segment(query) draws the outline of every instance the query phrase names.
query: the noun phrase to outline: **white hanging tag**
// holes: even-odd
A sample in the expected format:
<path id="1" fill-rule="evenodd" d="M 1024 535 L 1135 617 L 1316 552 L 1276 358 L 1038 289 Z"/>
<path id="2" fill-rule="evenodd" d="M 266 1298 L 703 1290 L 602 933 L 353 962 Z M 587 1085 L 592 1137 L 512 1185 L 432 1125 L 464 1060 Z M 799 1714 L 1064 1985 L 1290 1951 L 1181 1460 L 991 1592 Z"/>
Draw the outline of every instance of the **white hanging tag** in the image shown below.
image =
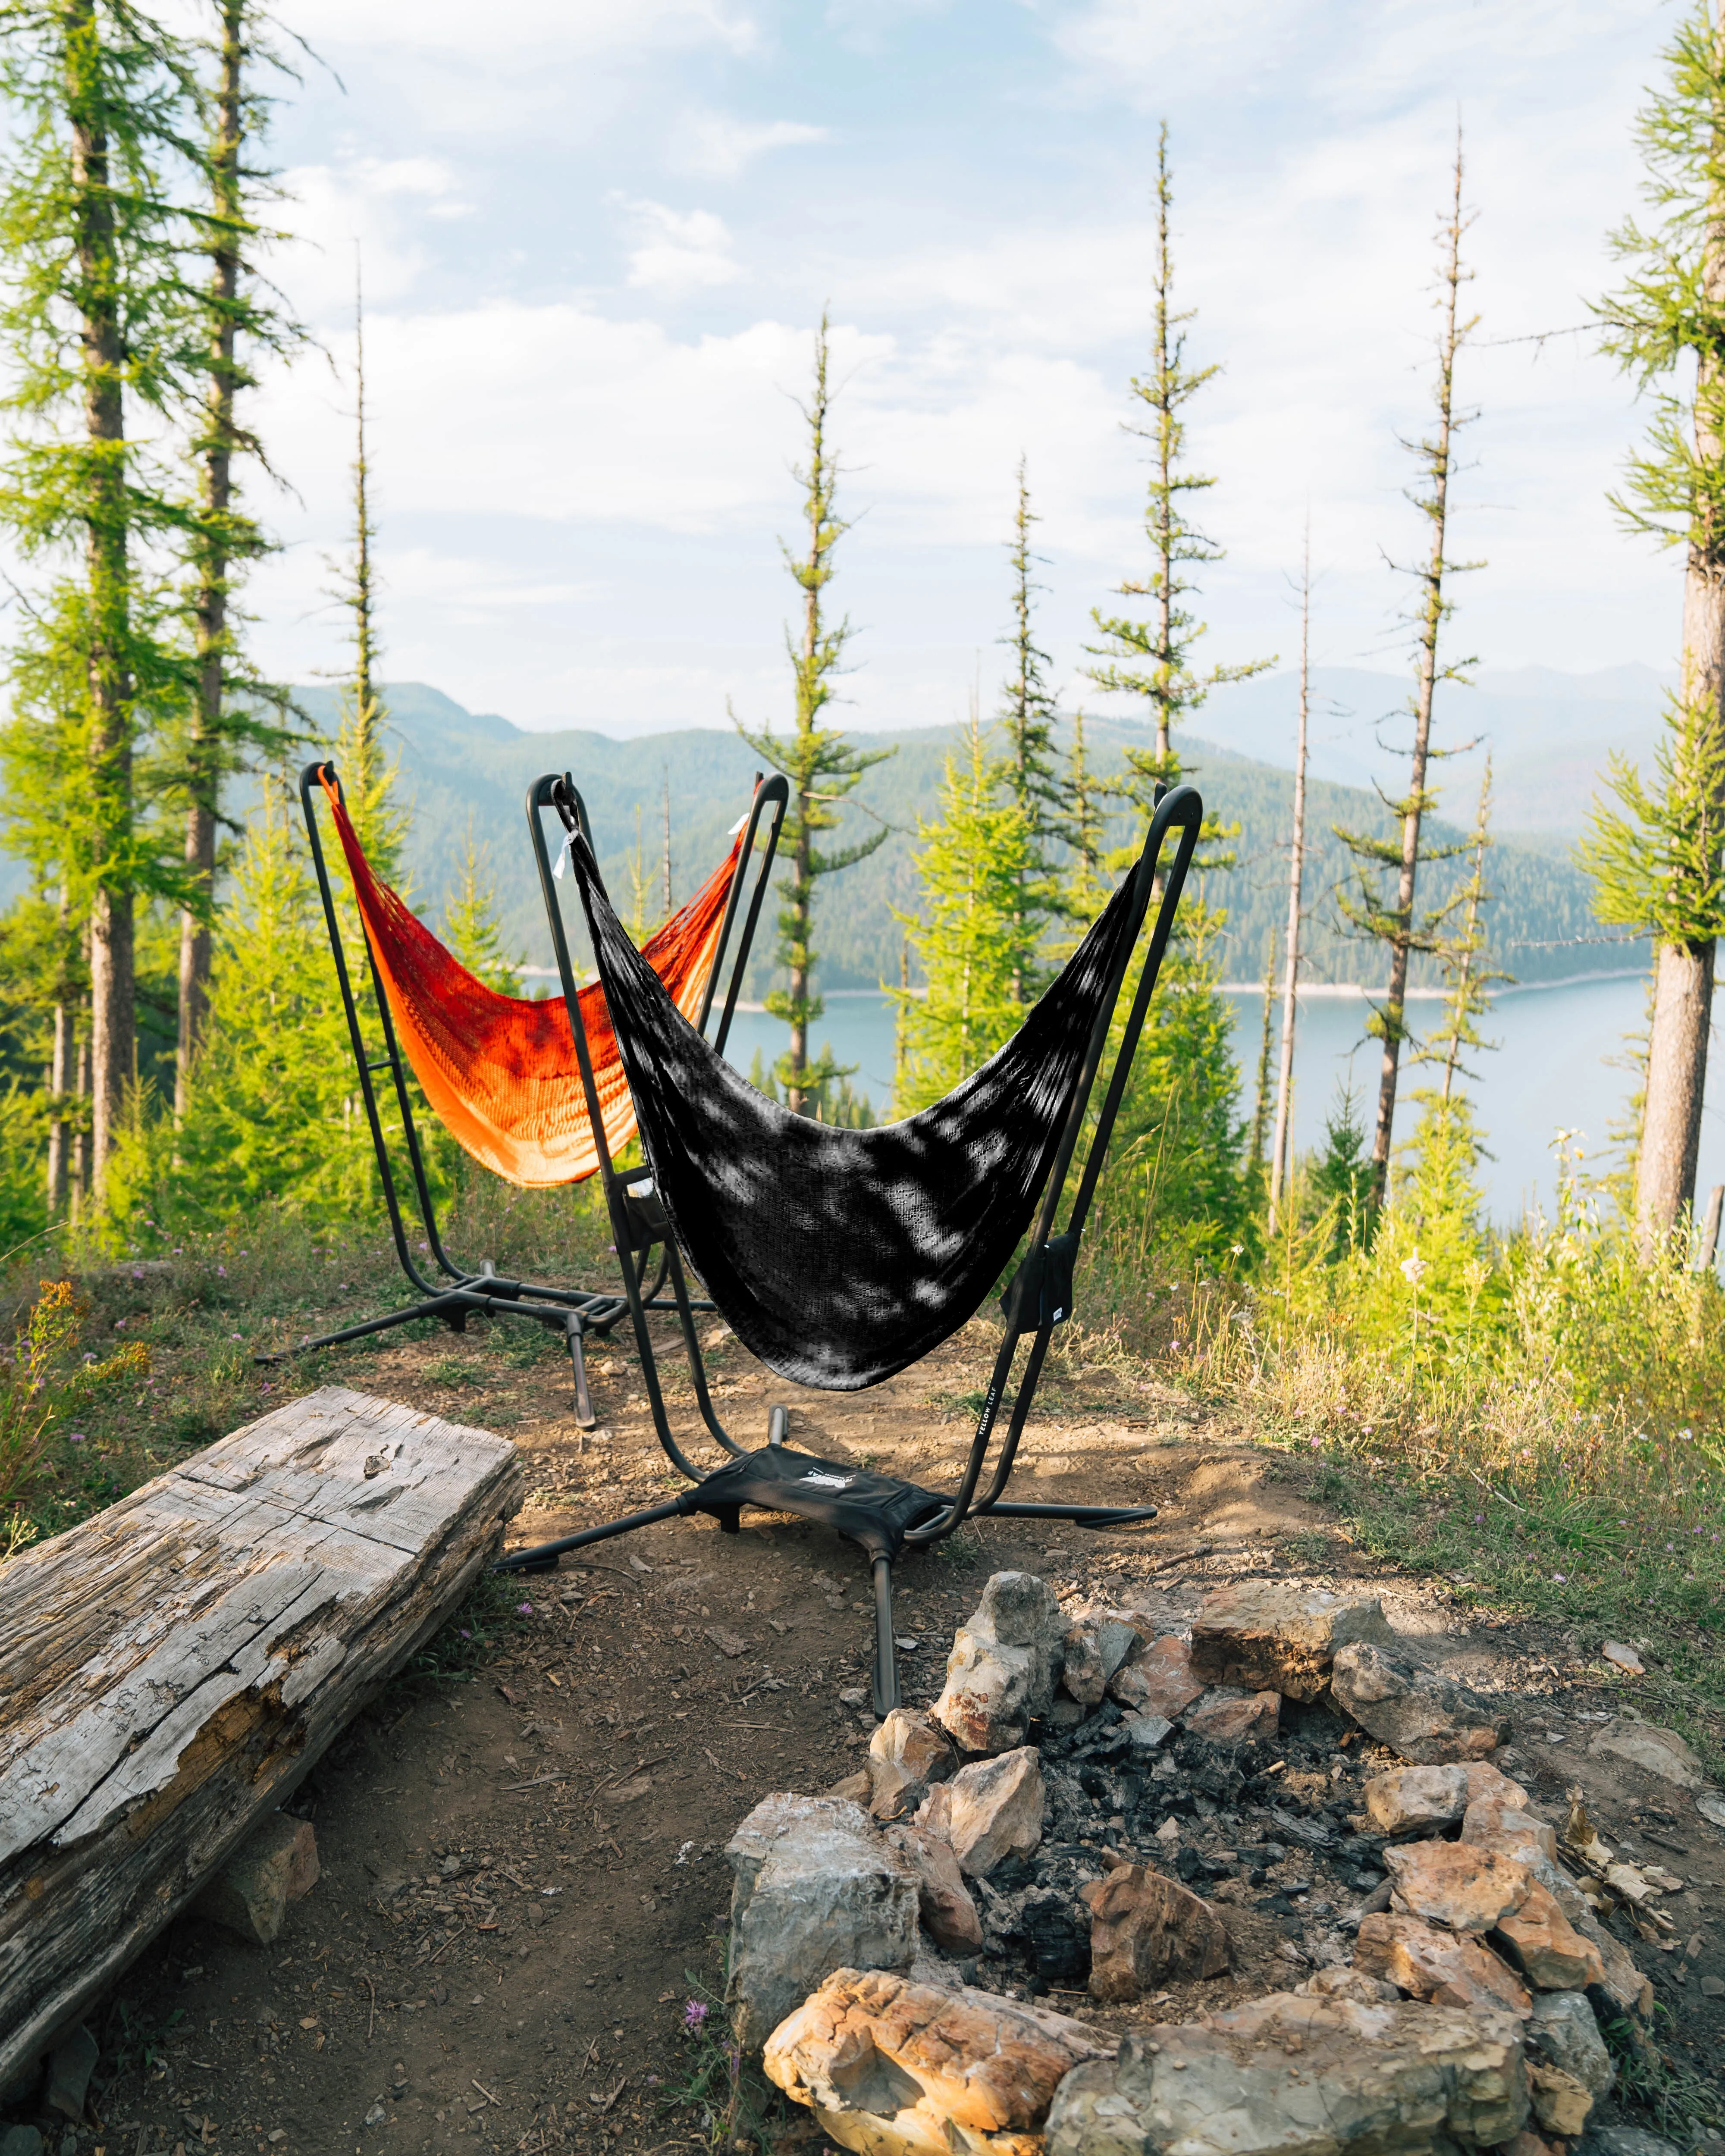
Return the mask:
<path id="1" fill-rule="evenodd" d="M 566 833 L 562 845 L 552 871 L 554 878 L 561 880 L 572 857 L 573 838 L 573 832 Z"/>
<path id="2" fill-rule="evenodd" d="M 741 817 L 726 834 L 734 838 L 743 831 L 748 822 L 748 815 L 746 814 Z"/>

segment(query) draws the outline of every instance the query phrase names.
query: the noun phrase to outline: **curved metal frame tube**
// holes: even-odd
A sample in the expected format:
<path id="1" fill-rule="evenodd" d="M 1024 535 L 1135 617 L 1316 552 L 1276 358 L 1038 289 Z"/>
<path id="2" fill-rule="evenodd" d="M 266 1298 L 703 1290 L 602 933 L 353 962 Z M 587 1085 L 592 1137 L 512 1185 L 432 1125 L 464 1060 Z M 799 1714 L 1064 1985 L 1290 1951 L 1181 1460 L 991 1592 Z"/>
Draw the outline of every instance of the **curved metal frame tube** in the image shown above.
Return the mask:
<path id="1" fill-rule="evenodd" d="M 563 915 L 542 819 L 546 808 L 554 811 L 567 834 L 578 829 L 591 847 L 592 834 L 584 802 L 567 773 L 542 774 L 527 790 L 526 814 L 553 949 L 587 1105 L 639 1357 L 657 1439 L 668 1458 L 693 1483 L 706 1476 L 683 1450 L 670 1427 L 647 1321 L 649 1305 L 640 1294 L 652 1245 L 643 1246 L 627 1203 L 628 1185 L 648 1178 L 643 1170 L 624 1173 L 616 1168 L 607 1139 Z M 768 885 L 788 800 L 788 783 L 781 774 L 762 780 L 757 776 L 701 1017 L 704 1026 L 764 811 L 773 811 L 715 1045 L 721 1049 L 740 990 L 742 973 Z M 746 1457 L 746 1450 L 726 1431 L 713 1407 L 679 1252 L 668 1232 L 663 1239 L 656 1289 L 668 1277 L 702 1423 L 714 1441 L 732 1457 Z"/>
<path id="2" fill-rule="evenodd" d="M 1163 891 L 1150 945 L 1065 1232 L 1081 1235 L 1103 1163 L 1201 827 L 1203 803 L 1194 788 L 1183 785 L 1170 790 L 1157 805 L 1137 865 L 1132 923 L 1093 1029 L 1081 1075 L 1029 1243 L 1032 1253 L 1043 1250 L 1050 1235 L 1120 993 L 1148 906 L 1167 832 L 1178 826 L 1181 834 L 1175 861 Z M 1008 1430 L 986 1495 L 977 1501 L 976 1491 L 1024 1328 L 1014 1316 L 1001 1343 L 959 1491 L 943 1516 L 906 1534 L 906 1546 L 927 1547 L 947 1537 L 968 1517 L 985 1516 L 1000 1507 L 1052 1335 L 1052 1322 L 1037 1327 L 1014 1399 Z M 1154 1517 L 1154 1507 L 1123 1508 L 1125 1517 Z"/>

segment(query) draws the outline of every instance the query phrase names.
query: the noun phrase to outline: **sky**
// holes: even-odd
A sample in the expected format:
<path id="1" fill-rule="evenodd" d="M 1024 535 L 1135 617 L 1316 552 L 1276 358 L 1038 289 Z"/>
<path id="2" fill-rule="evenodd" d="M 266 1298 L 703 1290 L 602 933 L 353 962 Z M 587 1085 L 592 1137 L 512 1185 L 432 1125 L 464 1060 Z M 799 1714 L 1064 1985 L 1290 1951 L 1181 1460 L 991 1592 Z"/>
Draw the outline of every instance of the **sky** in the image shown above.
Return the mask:
<path id="1" fill-rule="evenodd" d="M 1089 612 L 1146 567 L 1142 448 L 1125 428 L 1149 331 L 1150 202 L 1158 126 L 1167 121 L 1175 182 L 1174 268 L 1193 363 L 1221 368 L 1190 407 L 1193 463 L 1214 477 L 1201 517 L 1227 556 L 1203 576 L 1204 656 L 1228 664 L 1294 654 L 1291 589 L 1308 515 L 1317 588 L 1313 654 L 1324 663 L 1396 670 L 1422 520 L 1403 496 L 1431 402 L 1436 227 L 1461 125 L 1476 339 L 1459 377 L 1466 409 L 1451 551 L 1487 565 L 1457 582 L 1452 652 L 1494 668 L 1670 665 L 1680 624 L 1680 562 L 1620 530 L 1605 499 L 1646 413 L 1582 325 L 1616 274 L 1606 237 L 1637 198 L 1632 122 L 1676 14 L 1631 0 L 523 0 L 498 11 L 446 0 L 289 0 L 282 18 L 316 55 L 278 109 L 274 151 L 287 192 L 275 275 L 320 346 L 264 384 L 255 419 L 287 488 L 254 497 L 285 543 L 250 586 L 258 657 L 289 680 L 341 665 L 342 619 L 325 594 L 350 525 L 354 273 L 362 260 L 385 670 L 532 728 L 577 724 L 615 732 L 787 718 L 791 585 L 779 545 L 797 537 L 800 434 L 815 321 L 830 309 L 846 533 L 829 595 L 853 625 L 843 721 L 870 728 L 943 723 L 999 696 L 1014 473 L 1022 455 L 1038 516 L 1042 638 L 1068 701 L 1081 696 Z"/>

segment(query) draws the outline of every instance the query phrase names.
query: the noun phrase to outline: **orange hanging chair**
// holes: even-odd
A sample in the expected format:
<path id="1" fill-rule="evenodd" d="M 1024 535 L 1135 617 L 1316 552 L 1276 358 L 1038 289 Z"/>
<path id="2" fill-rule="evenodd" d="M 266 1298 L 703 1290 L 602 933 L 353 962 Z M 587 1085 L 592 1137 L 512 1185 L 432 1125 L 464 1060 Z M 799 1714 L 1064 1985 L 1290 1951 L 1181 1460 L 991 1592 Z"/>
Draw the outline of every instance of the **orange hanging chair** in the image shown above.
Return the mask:
<path id="1" fill-rule="evenodd" d="M 563 996 L 532 1000 L 501 994 L 469 972 L 372 869 L 336 785 L 325 768 L 318 773 L 348 868 L 356 901 L 402 1047 L 429 1106 L 467 1152 L 487 1168 L 519 1187 L 543 1188 L 580 1181 L 593 1174 L 599 1163 Z M 726 858 L 693 897 L 643 944 L 640 950 L 680 1011 L 697 1024 L 722 937 L 743 843 L 740 833 Z M 635 1113 L 601 986 L 595 981 L 578 992 L 583 1028 L 590 1045 L 608 1153 L 614 1156 L 635 1134 Z"/>

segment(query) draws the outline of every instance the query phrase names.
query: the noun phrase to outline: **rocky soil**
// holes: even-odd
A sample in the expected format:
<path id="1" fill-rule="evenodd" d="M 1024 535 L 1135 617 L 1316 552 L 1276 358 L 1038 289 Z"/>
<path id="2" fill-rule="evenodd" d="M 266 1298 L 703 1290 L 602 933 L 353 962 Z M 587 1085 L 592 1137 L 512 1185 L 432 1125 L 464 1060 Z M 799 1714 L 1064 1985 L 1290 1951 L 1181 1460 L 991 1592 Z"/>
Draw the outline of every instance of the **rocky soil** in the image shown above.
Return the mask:
<path id="1" fill-rule="evenodd" d="M 973 1528 L 900 1568 L 901 1659 L 912 1707 L 932 1707 L 961 1630 L 957 1676 L 1013 1646 L 971 1621 L 995 1574 L 1016 1573 L 1045 1585 L 1062 1619 L 973 1753 L 942 1727 L 953 1769 L 933 1778 L 909 1738 L 870 1763 L 869 1584 L 861 1554 L 819 1530 L 754 1515 L 737 1538 L 691 1520 L 601 1549 L 578 1569 L 522 1583 L 528 1605 L 497 1652 L 465 1673 L 423 1669 L 398 1681 L 302 1787 L 292 1810 L 313 1824 L 321 1874 L 267 1948 L 203 1916 L 172 1926 L 126 1981 L 100 2026 L 81 2122 L 41 2108 L 40 2091 L 9 2112 L 43 2146 L 128 2156 L 204 2149 L 664 2151 L 706 2145 L 733 2124 L 722 2003 L 735 1866 L 725 1855 L 762 1799 L 816 1799 L 871 1765 L 900 1779 L 896 1819 L 875 1818 L 875 1775 L 832 1800 L 890 1856 L 904 1969 L 857 1971 L 1089 2034 L 1055 2032 L 1070 2056 L 1046 2099 L 1121 2097 L 1135 2118 L 1190 2082 L 1199 2054 L 1258 2073 L 1273 2048 L 1285 2083 L 1301 2061 L 1364 2054 L 1358 2015 L 1378 2015 L 1378 2051 L 1416 2009 L 1441 2034 L 1444 1990 L 1493 1964 L 1531 2004 L 1483 2039 L 1543 2071 L 1526 2027 L 1534 1997 L 1582 1996 L 1599 1984 L 1577 1950 L 1537 1903 L 1524 1928 L 1527 1953 L 1578 1952 L 1582 1982 L 1542 1991 L 1509 1939 L 1528 1892 L 1470 1928 L 1427 1881 L 1391 1905 L 1397 1852 L 1472 1846 L 1526 1877 L 1530 1859 L 1598 1881 L 1604 1930 L 1634 1969 L 1642 2040 L 1686 2071 L 1716 2077 L 1725 2054 L 1725 1815 L 1692 1767 L 1635 1721 L 1635 1681 L 1597 1643 L 1462 1609 L 1443 1585 L 1371 1568 L 1301 1493 L 1287 1460 L 1127 1372 L 1066 1366 L 1048 1387 L 1024 1450 L 1036 1471 L 1026 1495 L 1150 1502 L 1163 1508 L 1150 1528 L 1096 1535 L 1018 1521 Z M 446 1342 L 397 1342 L 342 1373 L 349 1383 L 465 1420 L 509 1429 L 536 1491 L 521 1542 L 654 1502 L 665 1486 L 620 1354 L 596 1373 L 603 1430 L 583 1441 L 549 1370 L 521 1371 L 478 1328 L 452 1359 Z M 968 1442 L 970 1393 L 983 1382 L 991 1342 L 978 1327 L 913 1376 L 793 1411 L 798 1446 L 936 1481 Z M 1502 1845 L 1461 1839 L 1477 1798 L 1427 1792 L 1420 1817 L 1389 1816 L 1367 1795 L 1443 1717 L 1526 1797 L 1499 1810 L 1544 1827 L 1555 1842 L 1589 1828 L 1609 1856 L 1586 1859 L 1498 1819 Z M 1219 1588 L 1365 1586 L 1379 1599 L 1385 1633 L 1211 1653 L 1198 1635 Z M 1516 2107 L 1489 2096 L 1486 2068 L 1432 2067 L 1424 2124 L 1371 2127 L 1382 2087 L 1358 2095 L 1376 2147 L 1495 2146 L 1477 2138 Z M 916 1997 L 829 2002 L 834 2026 L 865 2010 L 907 2055 L 939 2037 L 939 2013 Z M 1517 2130 L 1565 2144 L 1647 2120 L 1624 2097 L 1589 2091 L 1589 2118 L 1526 2112 Z M 745 1435 L 763 1433 L 772 1380 L 733 1350 L 720 1349 L 721 1409 Z M 1043 2123 L 964 2126 L 947 2145 L 1034 2147 Z M 771 2131 L 822 2138 L 823 2122 L 790 2102 Z M 1027 1776 L 1010 1755 L 1029 1752 L 1042 1787 L 1033 1840 Z M 1076 2107 L 1055 2122 L 1064 2151 L 1087 2130 Z M 1099 1611 L 1066 1665 L 1065 1639 L 1085 1607 Z M 1609 1867 L 1628 1865 L 1645 1891 L 1612 1889 Z M 999 1804 L 961 1774 L 1000 1777 Z"/>

